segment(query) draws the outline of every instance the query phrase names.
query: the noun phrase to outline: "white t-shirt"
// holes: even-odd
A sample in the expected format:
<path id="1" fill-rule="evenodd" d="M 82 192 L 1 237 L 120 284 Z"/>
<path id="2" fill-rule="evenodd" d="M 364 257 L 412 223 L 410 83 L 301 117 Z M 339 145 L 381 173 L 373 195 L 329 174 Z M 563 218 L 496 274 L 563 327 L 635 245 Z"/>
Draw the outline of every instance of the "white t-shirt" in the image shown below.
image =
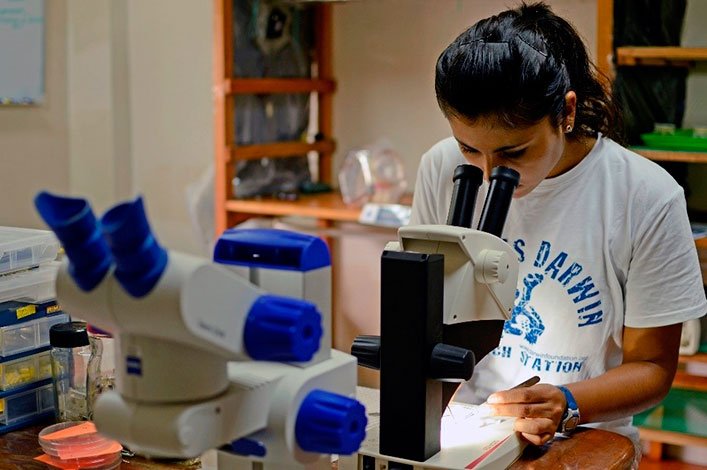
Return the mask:
<path id="1" fill-rule="evenodd" d="M 480 404 L 493 392 L 509 388 L 534 375 L 539 375 L 543 382 L 560 385 L 598 376 L 622 363 L 622 331 L 624 326 L 638 328 L 663 326 L 701 317 L 707 310 L 700 268 L 686 210 L 684 192 L 671 176 L 656 164 L 622 147 L 608 138 L 599 136 L 593 149 L 579 164 L 564 174 L 544 180 L 529 194 L 512 202 L 502 236 L 517 253 L 520 264 L 516 302 L 511 319 L 506 322 L 499 347 L 477 364 L 473 378 L 460 389 L 455 399 Z M 452 174 L 457 165 L 467 163 L 452 137 L 435 144 L 422 158 L 415 189 L 411 224 L 445 224 L 453 189 Z M 638 436 L 630 418 L 595 425 L 626 434 L 636 441 Z M 485 182 L 478 194 L 473 227 L 477 225 L 488 186 Z"/>

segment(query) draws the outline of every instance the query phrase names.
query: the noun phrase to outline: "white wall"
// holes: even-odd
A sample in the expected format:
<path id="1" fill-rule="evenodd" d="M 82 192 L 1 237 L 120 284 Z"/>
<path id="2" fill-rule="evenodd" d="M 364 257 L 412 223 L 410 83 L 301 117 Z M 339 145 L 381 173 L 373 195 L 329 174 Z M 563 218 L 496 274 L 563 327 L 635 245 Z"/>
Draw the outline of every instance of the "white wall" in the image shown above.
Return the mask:
<path id="1" fill-rule="evenodd" d="M 196 241 L 187 212 L 185 190 L 213 160 L 212 73 L 212 2 L 203 0 L 129 0 L 127 12 L 130 106 L 130 132 L 132 140 L 132 169 L 134 190 L 145 196 L 150 220 L 160 241 L 171 248 L 200 254 L 202 248 Z"/>
<path id="2" fill-rule="evenodd" d="M 334 75 L 338 82 L 338 89 L 334 99 L 334 134 L 338 142 L 338 151 L 334 167 L 337 171 L 345 153 L 352 148 L 371 143 L 381 138 L 388 138 L 405 161 L 406 176 L 410 184 L 414 182 L 419 156 L 436 141 L 449 135 L 448 127 L 437 106 L 434 93 L 434 69 L 437 57 L 454 38 L 473 23 L 517 3 L 504 0 L 485 1 L 463 0 L 364 0 L 334 5 Z M 596 47 L 596 0 L 557 0 L 548 2 L 556 12 L 573 22 L 594 54 Z"/>
<path id="3" fill-rule="evenodd" d="M 42 189 L 65 193 L 69 187 L 69 160 L 68 145 L 66 47 L 66 0 L 52 0 L 45 3 L 45 102 L 39 105 L 30 107 L 14 107 L 0 106 L 0 225 L 32 227 L 41 228 L 43 224 L 35 212 L 32 201 L 35 194 Z"/>
<path id="4" fill-rule="evenodd" d="M 138 194 L 145 196 L 150 219 L 160 241 L 171 248 L 200 254 L 203 250 L 193 233 L 186 207 L 185 186 L 197 178 L 213 159 L 211 100 L 212 44 L 212 9 L 210 1 L 176 0 L 52 0 L 46 2 L 46 102 L 31 108 L 0 108 L 0 225 L 45 227 L 32 207 L 32 197 L 41 189 L 88 197 L 98 215 L 115 203 Z"/>
<path id="5" fill-rule="evenodd" d="M 126 3 L 108 0 L 70 0 L 67 5 L 68 41 L 67 63 L 68 77 L 68 108 L 70 168 L 70 188 L 72 194 L 89 198 L 94 211 L 98 216 L 115 203 L 132 195 L 131 144 L 129 129 L 130 116 L 129 109 L 127 74 L 128 67 L 126 42 Z"/>

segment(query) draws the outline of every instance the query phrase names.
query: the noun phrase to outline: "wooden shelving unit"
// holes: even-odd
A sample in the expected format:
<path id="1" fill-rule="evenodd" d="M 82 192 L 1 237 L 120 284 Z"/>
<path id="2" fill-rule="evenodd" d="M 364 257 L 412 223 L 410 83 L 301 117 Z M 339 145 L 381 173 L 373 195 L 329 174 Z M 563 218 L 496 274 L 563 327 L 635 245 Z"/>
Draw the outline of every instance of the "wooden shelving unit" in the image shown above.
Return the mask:
<path id="1" fill-rule="evenodd" d="M 692 402 L 691 406 L 704 407 L 704 401 L 707 397 L 707 377 L 694 375 L 687 372 L 686 365 L 693 362 L 707 363 L 707 353 L 699 353 L 693 356 L 680 356 L 679 365 L 670 393 L 659 405 L 634 417 L 634 422 L 638 427 L 641 439 L 649 444 L 648 458 L 659 461 L 662 457 L 664 444 L 683 446 L 707 446 L 707 429 L 696 429 L 687 422 L 687 403 Z M 700 61 L 707 61 L 707 48 L 661 47 L 613 47 L 613 24 L 614 4 L 613 0 L 597 0 L 597 67 L 609 80 L 614 78 L 614 64 L 620 66 L 690 66 Z M 707 163 L 707 152 L 692 152 L 654 149 L 635 146 L 632 151 L 652 160 L 668 162 Z M 707 239 L 700 239 L 695 242 L 698 250 L 707 250 Z"/>
<path id="2" fill-rule="evenodd" d="M 642 147 L 633 147 L 631 150 L 651 160 L 658 161 L 683 162 L 690 163 L 707 163 L 707 152 L 694 152 L 670 150 L 665 150 L 653 149 Z"/>
<path id="3" fill-rule="evenodd" d="M 707 61 L 707 48 L 687 47 L 618 47 L 616 50 L 616 61 L 618 65 L 627 66 L 643 65 L 666 66 L 689 66 L 701 61 Z"/>
<path id="4" fill-rule="evenodd" d="M 707 47 L 653 47 L 641 46 L 613 48 L 613 0 L 597 0 L 597 65 L 600 71 L 609 78 L 615 74 L 613 68 L 614 56 L 616 60 L 616 65 L 627 66 L 647 65 L 658 66 L 691 66 L 698 62 L 707 61 Z"/>
<path id="5" fill-rule="evenodd" d="M 688 407 L 698 408 L 702 407 L 702 413 L 707 412 L 704 404 L 706 400 L 693 392 L 707 392 L 707 377 L 689 374 L 685 370 L 685 366 L 690 363 L 700 363 L 707 364 L 707 353 L 701 352 L 691 356 L 679 356 L 679 368 L 674 379 L 672 389 L 666 399 L 659 405 L 637 416 L 636 419 L 641 439 L 650 443 L 648 457 L 658 461 L 662 456 L 664 444 L 683 446 L 707 447 L 707 429 L 696 429 L 687 422 Z"/>
<path id="6" fill-rule="evenodd" d="M 680 356 L 679 361 L 679 366 L 673 382 L 673 386 L 684 390 L 690 390 L 694 391 L 707 392 L 707 376 L 699 376 L 688 373 L 685 369 L 688 364 L 693 363 L 698 363 L 707 364 L 707 353 L 699 352 L 694 355 L 688 356 Z"/>
<path id="7" fill-rule="evenodd" d="M 278 157 L 286 157 L 299 154 L 303 155 L 310 151 L 315 151 L 321 154 L 329 155 L 333 153 L 336 147 L 336 143 L 332 140 L 327 140 L 310 144 L 305 142 L 296 141 L 286 142 L 280 142 L 254 145 L 232 146 L 228 146 L 227 163 L 231 163 L 240 160 L 244 160 L 257 159 L 265 157 L 275 158 Z"/>
<path id="8" fill-rule="evenodd" d="M 339 195 L 334 193 L 328 193 L 319 195 L 303 196 L 296 201 L 260 200 L 238 200 L 232 199 L 225 202 L 225 209 L 231 213 L 265 216 L 301 216 L 330 221 L 349 222 L 357 222 L 360 212 L 359 208 L 345 205 Z"/>
<path id="9" fill-rule="evenodd" d="M 227 78 L 224 82 L 225 92 L 233 94 L 256 94 L 279 93 L 301 93 L 306 92 L 331 93 L 335 91 L 336 87 L 336 82 L 332 80 L 318 79 L 308 79 L 294 78 L 290 79 L 274 78 L 264 78 L 260 79 L 244 78 Z"/>
<path id="10" fill-rule="evenodd" d="M 317 64 L 318 76 L 310 78 L 242 78 L 234 76 L 233 59 L 234 55 L 233 0 L 214 0 L 214 43 L 213 92 L 215 132 L 215 232 L 218 237 L 224 230 L 255 215 L 267 216 L 298 215 L 319 218 L 324 225 L 336 220 L 357 220 L 358 209 L 346 208 L 338 195 L 330 194 L 303 197 L 295 202 L 258 200 L 238 200 L 233 197 L 231 183 L 235 175 L 235 165 L 238 161 L 264 158 L 275 158 L 304 155 L 313 150 L 319 155 L 319 177 L 321 182 L 331 183 L 332 173 L 332 156 L 336 149 L 336 143 L 332 135 L 332 98 L 337 86 L 332 74 L 331 51 L 331 5 L 319 4 L 315 6 L 316 51 L 315 58 Z M 318 94 L 318 128 L 321 139 L 312 143 L 296 141 L 288 142 L 272 142 L 255 145 L 239 145 L 234 136 L 234 108 L 235 96 L 245 94 L 312 93 Z"/>

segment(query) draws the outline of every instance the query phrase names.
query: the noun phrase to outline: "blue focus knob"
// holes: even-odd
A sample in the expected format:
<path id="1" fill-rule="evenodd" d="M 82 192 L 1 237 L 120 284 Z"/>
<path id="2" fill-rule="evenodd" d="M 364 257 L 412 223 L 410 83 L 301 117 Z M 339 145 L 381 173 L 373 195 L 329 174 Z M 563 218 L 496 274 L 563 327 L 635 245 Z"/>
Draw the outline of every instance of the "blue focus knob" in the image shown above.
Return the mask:
<path id="1" fill-rule="evenodd" d="M 254 302 L 247 316 L 244 329 L 244 342 L 248 355 L 255 360 L 282 361 L 296 361 L 300 362 L 309 361 L 319 348 L 320 340 L 322 336 L 321 316 L 313 303 L 302 300 L 272 295 L 263 295 Z"/>
<path id="2" fill-rule="evenodd" d="M 306 397 L 302 403 L 298 413 L 295 428 L 295 437 L 300 448 L 306 451 L 326 454 L 331 453 L 347 455 L 356 452 L 360 447 L 366 433 L 367 418 L 364 406 L 356 400 L 340 395 L 322 390 L 313 390 Z"/>
<path id="3" fill-rule="evenodd" d="M 110 268 L 113 260 L 105 239 L 89 203 L 85 199 L 59 196 L 46 192 L 40 192 L 34 199 L 35 206 L 43 220 L 52 229 L 62 245 L 69 261 L 69 272 L 79 288 L 86 292 L 90 291 L 100 283 Z"/>

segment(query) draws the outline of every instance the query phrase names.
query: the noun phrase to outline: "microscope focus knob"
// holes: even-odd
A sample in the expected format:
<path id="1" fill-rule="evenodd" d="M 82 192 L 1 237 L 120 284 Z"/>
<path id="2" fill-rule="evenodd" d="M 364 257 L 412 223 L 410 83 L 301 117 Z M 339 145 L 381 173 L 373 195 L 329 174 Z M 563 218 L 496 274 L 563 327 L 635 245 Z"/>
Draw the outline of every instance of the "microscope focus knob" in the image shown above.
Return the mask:
<path id="1" fill-rule="evenodd" d="M 510 269 L 510 265 L 507 254 L 502 251 L 485 249 L 480 251 L 479 256 L 474 271 L 476 281 L 485 284 L 491 284 L 497 282 L 503 283 L 507 280 Z"/>
<path id="2" fill-rule="evenodd" d="M 351 354 L 358 359 L 358 365 L 368 368 L 378 370 L 380 369 L 380 355 L 381 341 L 380 336 L 368 335 L 360 335 L 355 338 L 351 348 Z"/>
<path id="3" fill-rule="evenodd" d="M 321 316 L 315 305 L 309 302 L 292 298 L 270 295 L 262 295 L 252 305 L 246 319 L 243 332 L 245 348 L 249 356 L 256 360 L 279 361 L 309 361 L 318 350 L 323 332 L 321 324 Z"/>
<path id="4" fill-rule="evenodd" d="M 472 351 L 459 347 L 442 343 L 437 343 L 433 349 L 430 358 L 430 372 L 429 377 L 434 379 L 454 381 L 461 380 L 469 380 L 472 376 L 475 365 L 475 357 Z"/>
<path id="5" fill-rule="evenodd" d="M 295 425 L 295 437 L 298 445 L 304 451 L 328 454 L 352 454 L 358 450 L 366 434 L 367 417 L 364 406 L 356 400 L 345 396 L 322 390 L 314 389 L 306 396 L 299 409 Z"/>

